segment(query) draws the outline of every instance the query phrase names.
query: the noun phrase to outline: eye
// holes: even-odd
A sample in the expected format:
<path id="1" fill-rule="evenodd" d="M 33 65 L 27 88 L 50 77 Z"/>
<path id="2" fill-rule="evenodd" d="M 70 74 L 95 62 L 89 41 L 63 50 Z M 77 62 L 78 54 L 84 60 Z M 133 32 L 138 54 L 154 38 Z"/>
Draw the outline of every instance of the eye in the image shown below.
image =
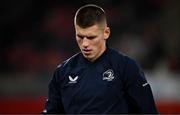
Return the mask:
<path id="1" fill-rule="evenodd" d="M 80 35 L 77 35 L 78 38 L 83 39 L 84 37 Z"/>
<path id="2" fill-rule="evenodd" d="M 90 36 L 86 38 L 89 39 L 91 40 L 96 38 L 96 36 Z"/>

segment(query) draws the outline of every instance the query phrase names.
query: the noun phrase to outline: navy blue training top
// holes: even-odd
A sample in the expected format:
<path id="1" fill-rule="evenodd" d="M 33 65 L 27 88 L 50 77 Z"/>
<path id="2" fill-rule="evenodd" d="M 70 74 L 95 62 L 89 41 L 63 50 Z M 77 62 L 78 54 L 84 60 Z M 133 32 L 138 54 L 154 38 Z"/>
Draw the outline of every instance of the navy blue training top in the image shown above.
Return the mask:
<path id="1" fill-rule="evenodd" d="M 48 98 L 43 113 L 56 113 L 79 114 L 94 114 L 92 113 L 99 114 L 108 114 L 131 113 L 150 113 L 152 114 L 157 113 L 151 89 L 144 76 L 143 72 L 137 64 L 133 60 L 126 56 L 112 49 L 107 48 L 105 52 L 94 62 L 89 61 L 83 57 L 82 53 L 77 54 L 65 61 L 60 65 L 57 68 L 54 73 L 52 80 L 50 81 L 49 88 Z"/>

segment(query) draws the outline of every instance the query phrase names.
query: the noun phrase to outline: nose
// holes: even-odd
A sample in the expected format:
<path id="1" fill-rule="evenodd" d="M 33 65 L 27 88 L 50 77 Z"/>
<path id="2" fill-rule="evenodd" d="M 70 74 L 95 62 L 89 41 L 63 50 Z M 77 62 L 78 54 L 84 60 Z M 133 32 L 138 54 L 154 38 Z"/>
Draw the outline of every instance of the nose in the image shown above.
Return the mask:
<path id="1" fill-rule="evenodd" d="M 83 39 L 82 46 L 86 48 L 89 46 L 89 42 L 87 38 L 85 36 Z"/>

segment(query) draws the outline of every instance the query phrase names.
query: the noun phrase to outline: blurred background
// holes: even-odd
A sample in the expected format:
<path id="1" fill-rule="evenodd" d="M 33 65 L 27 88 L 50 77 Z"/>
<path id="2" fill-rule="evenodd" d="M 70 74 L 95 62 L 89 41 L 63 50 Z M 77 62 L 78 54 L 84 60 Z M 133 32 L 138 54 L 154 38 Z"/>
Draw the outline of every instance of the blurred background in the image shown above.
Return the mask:
<path id="1" fill-rule="evenodd" d="M 63 0 L 1 0 L 0 3 L 0 113 L 40 113 L 43 109 L 47 94 L 48 88 L 48 84 L 57 65 L 66 59 L 79 51 L 78 47 L 75 40 L 75 34 L 73 24 L 74 15 L 77 9 L 81 6 L 88 3 L 94 3 L 103 7 L 106 11 L 109 25 L 111 29 L 111 35 L 108 41 L 109 46 L 134 58 L 141 66 L 144 69 L 147 79 L 151 85 L 158 109 L 160 113 L 180 113 L 180 86 L 180 6 L 180 0 Z"/>

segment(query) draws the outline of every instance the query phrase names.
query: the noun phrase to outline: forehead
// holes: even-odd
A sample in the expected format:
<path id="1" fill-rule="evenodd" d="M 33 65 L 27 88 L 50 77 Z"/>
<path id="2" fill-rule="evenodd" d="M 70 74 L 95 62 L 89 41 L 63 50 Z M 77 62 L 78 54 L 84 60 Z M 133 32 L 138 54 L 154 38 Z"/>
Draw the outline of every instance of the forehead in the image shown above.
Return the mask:
<path id="1" fill-rule="evenodd" d="M 91 34 L 89 35 L 93 34 L 91 35 L 98 34 L 103 30 L 98 24 L 95 24 L 95 25 L 85 28 L 81 28 L 80 26 L 76 25 L 75 26 L 76 34 L 87 35 L 88 35 Z"/>

